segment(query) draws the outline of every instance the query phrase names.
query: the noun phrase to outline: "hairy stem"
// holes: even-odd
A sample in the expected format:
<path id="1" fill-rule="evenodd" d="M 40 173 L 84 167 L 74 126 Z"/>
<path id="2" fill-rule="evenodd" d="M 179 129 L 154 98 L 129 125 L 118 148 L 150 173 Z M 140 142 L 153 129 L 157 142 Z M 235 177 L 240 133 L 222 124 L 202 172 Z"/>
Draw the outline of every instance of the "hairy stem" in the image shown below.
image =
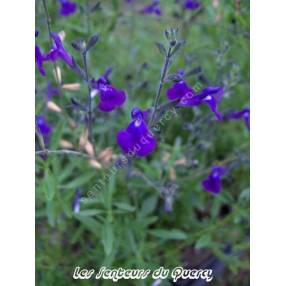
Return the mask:
<path id="1" fill-rule="evenodd" d="M 87 117 L 87 121 L 88 137 L 91 143 L 93 143 L 92 128 L 92 103 L 91 90 L 89 80 L 87 65 L 87 60 L 86 53 L 83 53 L 82 55 L 83 59 L 83 62 L 85 74 L 86 79 L 88 88 L 88 106 Z"/>
<path id="2" fill-rule="evenodd" d="M 150 122 L 150 126 L 152 126 L 156 113 L 158 110 L 158 106 L 160 98 L 161 92 L 165 79 L 166 74 L 170 63 L 171 53 L 172 48 L 170 44 L 168 51 L 165 57 L 164 65 L 162 70 L 159 84 L 156 95 L 154 103 L 152 116 Z"/>

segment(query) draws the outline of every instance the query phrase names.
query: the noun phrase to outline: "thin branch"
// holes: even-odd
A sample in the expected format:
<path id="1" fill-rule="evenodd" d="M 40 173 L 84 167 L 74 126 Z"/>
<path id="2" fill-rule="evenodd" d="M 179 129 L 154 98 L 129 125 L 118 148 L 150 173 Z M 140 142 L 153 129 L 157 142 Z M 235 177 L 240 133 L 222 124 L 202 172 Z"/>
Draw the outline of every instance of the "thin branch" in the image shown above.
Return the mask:
<path id="1" fill-rule="evenodd" d="M 158 106 L 160 98 L 161 92 L 165 79 L 166 74 L 169 66 L 171 55 L 172 46 L 170 45 L 167 53 L 165 57 L 165 60 L 161 75 L 159 84 L 155 99 L 154 103 L 154 107 L 152 115 L 150 122 L 150 126 L 152 126 L 156 114 L 158 110 Z"/>
<path id="2" fill-rule="evenodd" d="M 95 157 L 90 156 L 84 153 L 78 151 L 68 150 L 70 149 L 66 149 L 52 150 L 46 149 L 44 150 L 40 150 L 35 152 L 36 155 L 69 155 L 80 156 L 89 159 L 95 159 Z"/>
<path id="3" fill-rule="evenodd" d="M 52 46 L 53 44 L 53 40 L 51 36 L 52 29 L 51 26 L 51 20 L 47 6 L 46 0 L 42 0 L 42 1 L 44 8 L 45 14 L 47 25 L 49 35 L 49 39 Z M 59 89 L 61 88 L 60 81 L 60 80 L 58 76 L 57 67 L 55 62 L 53 62 L 53 66 L 56 79 L 57 84 Z"/>
<path id="4" fill-rule="evenodd" d="M 87 121 L 88 135 L 89 139 L 93 145 L 92 127 L 92 104 L 91 89 L 90 85 L 88 72 L 87 63 L 86 53 L 83 53 L 82 58 L 83 56 L 83 62 L 85 75 L 87 83 L 88 89 L 88 104 Z"/>

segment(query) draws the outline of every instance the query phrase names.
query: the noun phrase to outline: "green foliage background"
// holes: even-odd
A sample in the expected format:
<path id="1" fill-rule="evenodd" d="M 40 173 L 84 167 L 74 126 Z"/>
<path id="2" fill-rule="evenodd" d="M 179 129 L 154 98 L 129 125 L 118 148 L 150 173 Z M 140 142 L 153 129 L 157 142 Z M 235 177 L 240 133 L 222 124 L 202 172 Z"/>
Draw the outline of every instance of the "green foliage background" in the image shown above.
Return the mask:
<path id="1" fill-rule="evenodd" d="M 242 121 L 213 122 L 201 128 L 202 137 L 194 137 L 190 144 L 190 131 L 183 128 L 184 124 L 192 122 L 198 117 L 210 113 L 208 108 L 200 107 L 197 111 L 186 109 L 180 112 L 180 117 L 170 121 L 163 129 L 162 139 L 152 156 L 135 161 L 133 168 L 143 176 L 126 177 L 127 169 L 119 170 L 102 191 L 93 198 L 82 200 L 80 213 L 74 214 L 71 206 L 77 188 L 82 188 L 84 194 L 106 174 L 107 168 L 98 170 L 91 167 L 85 158 L 73 156 L 48 156 L 46 161 L 36 158 L 36 285 L 46 286 L 87 285 L 111 285 L 109 281 L 78 281 L 71 279 L 75 266 L 98 269 L 102 266 L 132 268 L 171 268 L 189 263 L 198 263 L 208 254 L 218 256 L 226 265 L 225 275 L 216 276 L 210 285 L 249 285 L 249 166 L 241 163 L 223 182 L 223 191 L 216 197 L 202 189 L 201 182 L 214 163 L 229 163 L 239 155 L 248 158 L 249 134 Z M 115 154 L 121 154 L 116 142 L 116 132 L 130 121 L 130 111 L 133 106 L 144 108 L 152 106 L 160 75 L 163 59 L 156 47 L 155 42 L 164 42 L 164 29 L 171 27 L 180 27 L 180 38 L 187 40 L 186 44 L 176 57 L 170 71 L 174 72 L 181 67 L 188 70 L 200 65 L 206 77 L 213 85 L 222 80 L 229 88 L 218 110 L 224 111 L 230 108 L 238 110 L 249 105 L 249 1 L 220 1 L 217 9 L 211 1 L 203 1 L 202 13 L 181 10 L 180 5 L 171 0 L 161 1 L 163 16 L 159 19 L 153 15 L 142 15 L 136 11 L 149 1 L 138 1 L 133 5 L 128 5 L 123 1 L 101 1 L 102 9 L 87 15 L 79 12 L 67 18 L 58 16 L 58 2 L 47 0 L 52 29 L 57 32 L 64 30 L 66 34 L 64 45 L 81 65 L 81 58 L 70 45 L 71 41 L 81 38 L 87 39 L 94 33 L 100 34 L 100 40 L 88 55 L 89 74 L 96 79 L 109 66 L 114 67 L 111 78 L 113 85 L 128 92 L 128 99 L 122 109 L 108 114 L 98 112 L 93 128 L 96 154 L 110 146 Z M 85 103 L 88 89 L 63 62 L 59 62 L 64 83 L 81 82 L 81 90 L 74 92 L 62 90 L 61 95 L 52 99 L 65 110 L 66 114 L 53 112 L 45 108 L 44 91 L 47 81 L 55 82 L 52 72 L 53 66 L 49 63 L 45 64 L 47 76 L 42 78 L 36 70 L 36 114 L 44 114 L 54 128 L 49 148 L 53 150 L 60 149 L 59 140 L 63 138 L 78 146 L 79 138 L 84 128 L 83 123 L 71 131 L 67 121 L 67 116 L 78 122 L 80 116 L 68 107 L 72 96 Z M 42 1 L 36 1 L 36 27 L 40 32 L 37 42 L 43 51 L 49 51 L 50 45 Z M 176 173 L 177 195 L 175 199 L 173 213 L 167 214 L 164 210 L 164 202 L 160 194 L 160 187 L 175 180 L 169 174 L 173 169 Z M 151 285 L 152 281 L 120 281 L 118 285 Z M 233 255 L 227 255 L 221 250 L 227 245 L 233 245 Z M 187 166 L 175 166 L 174 162 L 182 157 L 187 160 Z M 187 78 L 189 85 L 197 84 L 197 76 Z M 163 159 L 167 152 L 171 157 L 166 164 Z M 167 84 L 163 91 L 162 102 L 166 101 L 165 91 Z M 191 152 L 199 144 L 205 147 Z M 84 7 L 89 2 L 77 1 Z M 228 208 L 227 214 L 221 214 L 224 208 Z M 196 167 L 190 164 L 196 159 Z M 180 16 L 174 18 L 174 11 Z M 89 0 L 90 5 L 97 2 Z"/>

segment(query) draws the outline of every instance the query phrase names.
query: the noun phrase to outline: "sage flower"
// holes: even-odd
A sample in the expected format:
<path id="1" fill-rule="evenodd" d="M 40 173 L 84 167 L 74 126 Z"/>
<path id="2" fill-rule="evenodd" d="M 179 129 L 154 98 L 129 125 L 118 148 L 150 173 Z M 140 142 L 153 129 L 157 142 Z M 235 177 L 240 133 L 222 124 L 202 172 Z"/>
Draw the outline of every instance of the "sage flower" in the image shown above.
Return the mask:
<path id="1" fill-rule="evenodd" d="M 80 211 L 80 205 L 81 193 L 81 189 L 77 189 L 76 192 L 72 205 L 73 212 L 75 213 L 79 213 Z"/>
<path id="2" fill-rule="evenodd" d="M 68 0 L 59 0 L 60 4 L 60 9 L 59 11 L 60 15 L 64 16 L 68 16 L 75 13 L 77 9 L 77 4 Z"/>
<path id="3" fill-rule="evenodd" d="M 149 155 L 156 149 L 157 143 L 155 138 L 148 128 L 147 121 L 148 112 L 141 110 L 138 108 L 133 108 L 131 112 L 132 121 L 129 124 L 126 129 L 120 130 L 117 135 L 117 143 L 121 148 L 123 152 L 140 157 L 144 157 Z"/>
<path id="4" fill-rule="evenodd" d="M 144 14 L 155 14 L 157 16 L 161 16 L 160 1 L 156 0 L 153 0 L 152 3 L 144 7 L 140 12 Z"/>
<path id="5" fill-rule="evenodd" d="M 48 144 L 49 140 L 49 138 L 52 132 L 52 128 L 48 122 L 46 120 L 44 116 L 40 115 L 39 115 L 37 116 L 36 117 L 36 125 L 39 132 L 43 137 L 45 144 Z"/>
<path id="6" fill-rule="evenodd" d="M 126 99 L 125 91 L 116 89 L 110 82 L 108 79 L 108 76 L 102 76 L 97 80 L 93 80 L 92 83 L 92 87 L 97 90 L 99 91 L 99 98 L 100 100 L 98 106 L 99 110 L 103 111 L 104 112 L 109 112 L 123 105 Z"/>
<path id="7" fill-rule="evenodd" d="M 199 8 L 200 8 L 201 4 L 198 1 L 194 0 L 186 0 L 184 4 L 184 8 L 190 10 L 195 10 Z"/>
<path id="8" fill-rule="evenodd" d="M 36 44 L 35 47 L 35 58 L 36 64 L 41 75 L 43 76 L 47 75 L 46 74 L 43 63 L 46 61 L 47 61 L 47 59 L 46 55 L 42 54 L 40 47 Z M 35 37 L 37 38 L 39 34 L 39 32 L 37 29 L 35 32 Z"/>
<path id="9" fill-rule="evenodd" d="M 205 190 L 212 193 L 216 194 L 220 193 L 222 187 L 221 178 L 222 176 L 226 174 L 227 170 L 227 168 L 226 167 L 218 166 L 213 166 L 211 172 L 206 179 L 202 181 L 202 185 Z"/>
<path id="10" fill-rule="evenodd" d="M 58 34 L 52 31 L 51 36 L 54 42 L 54 46 L 53 47 L 49 52 L 46 57 L 48 58 L 46 59 L 53 61 L 53 62 L 59 60 L 57 59 L 61 59 L 65 62 L 72 68 L 73 68 L 73 61 L 72 56 L 68 53 L 64 47 L 62 42 Z"/>
<path id="11" fill-rule="evenodd" d="M 170 101 L 178 100 L 177 107 L 182 107 L 197 106 L 203 104 L 207 104 L 211 110 L 216 116 L 218 120 L 222 120 L 222 115 L 217 111 L 217 106 L 221 99 L 223 94 L 223 88 L 214 86 L 210 86 L 204 89 L 196 95 L 195 91 L 192 88 L 188 86 L 186 82 L 182 80 L 183 81 L 175 82 L 166 92 L 167 96 Z"/>
<path id="12" fill-rule="evenodd" d="M 46 60 L 47 62 L 47 57 L 43 54 L 42 53 L 39 46 L 37 44 L 35 47 L 35 59 L 37 67 L 39 71 L 42 76 L 45 76 L 46 74 L 44 67 L 44 65 L 43 65 Z"/>
<path id="13" fill-rule="evenodd" d="M 243 119 L 248 130 L 250 130 L 250 109 L 248 108 L 241 109 L 243 110 L 237 112 L 233 112 L 229 114 L 224 118 L 229 119 L 236 120 L 239 119 Z"/>

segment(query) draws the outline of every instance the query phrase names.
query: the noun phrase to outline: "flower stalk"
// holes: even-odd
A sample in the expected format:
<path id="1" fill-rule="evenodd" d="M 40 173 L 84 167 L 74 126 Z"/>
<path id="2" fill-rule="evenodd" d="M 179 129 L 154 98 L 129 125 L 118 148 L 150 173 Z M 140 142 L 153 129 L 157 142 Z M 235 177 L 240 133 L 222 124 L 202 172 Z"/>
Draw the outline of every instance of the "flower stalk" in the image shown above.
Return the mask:
<path id="1" fill-rule="evenodd" d="M 157 110 L 158 112 L 158 107 L 160 99 L 160 97 L 162 89 L 165 79 L 166 75 L 170 62 L 172 47 L 170 43 L 169 46 L 167 54 L 165 55 L 165 59 L 163 68 L 161 74 L 160 80 L 156 95 L 154 103 L 152 116 L 150 122 L 150 126 L 152 126 Z"/>
<path id="2" fill-rule="evenodd" d="M 51 26 L 51 20 L 47 6 L 46 0 L 42 0 L 43 5 L 45 13 L 45 14 L 47 25 L 49 35 L 49 39 L 52 46 L 53 44 L 53 40 L 51 35 L 52 31 Z M 57 84 L 60 90 L 60 81 L 57 70 L 57 67 L 54 61 L 53 63 L 54 73 L 55 75 Z"/>
<path id="3" fill-rule="evenodd" d="M 87 121 L 88 137 L 91 143 L 93 143 L 92 128 L 92 104 L 91 89 L 89 81 L 89 78 L 87 66 L 87 54 L 88 53 L 84 52 L 82 54 L 84 69 L 85 77 L 87 82 L 88 90 L 88 104 L 87 117 Z"/>

